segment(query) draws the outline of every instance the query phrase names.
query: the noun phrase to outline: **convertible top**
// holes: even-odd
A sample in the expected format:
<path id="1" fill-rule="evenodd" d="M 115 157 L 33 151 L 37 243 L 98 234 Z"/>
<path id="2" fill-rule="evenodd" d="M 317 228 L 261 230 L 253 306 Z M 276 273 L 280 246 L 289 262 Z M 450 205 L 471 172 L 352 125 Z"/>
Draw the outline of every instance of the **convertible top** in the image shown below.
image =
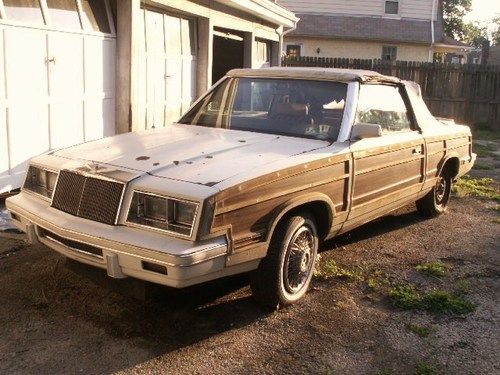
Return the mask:
<path id="1" fill-rule="evenodd" d="M 256 77 L 279 78 L 304 79 L 314 79 L 329 80 L 341 82 L 350 82 L 354 81 L 365 82 L 376 82 L 401 83 L 401 79 L 390 76 L 386 76 L 376 72 L 367 70 L 329 68 L 315 67 L 270 67 L 272 68 L 250 69 L 233 69 L 226 74 L 231 77 Z"/>

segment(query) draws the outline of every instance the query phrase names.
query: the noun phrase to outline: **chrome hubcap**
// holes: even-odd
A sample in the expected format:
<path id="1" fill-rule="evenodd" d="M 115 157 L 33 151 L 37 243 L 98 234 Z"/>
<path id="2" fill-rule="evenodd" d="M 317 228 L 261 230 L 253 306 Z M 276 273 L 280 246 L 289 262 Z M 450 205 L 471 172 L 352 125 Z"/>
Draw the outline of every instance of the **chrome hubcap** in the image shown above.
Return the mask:
<path id="1" fill-rule="evenodd" d="M 315 243 L 314 236 L 310 228 L 306 226 L 303 226 L 295 233 L 290 242 L 287 251 L 285 259 L 283 275 L 283 280 L 285 288 L 288 292 L 294 294 L 301 290 L 306 283 L 313 267 L 314 255 L 313 257 Z"/>
<path id="2" fill-rule="evenodd" d="M 441 204 L 445 196 L 446 192 L 446 179 L 440 176 L 436 184 L 435 189 L 435 196 L 436 202 L 437 204 Z"/>

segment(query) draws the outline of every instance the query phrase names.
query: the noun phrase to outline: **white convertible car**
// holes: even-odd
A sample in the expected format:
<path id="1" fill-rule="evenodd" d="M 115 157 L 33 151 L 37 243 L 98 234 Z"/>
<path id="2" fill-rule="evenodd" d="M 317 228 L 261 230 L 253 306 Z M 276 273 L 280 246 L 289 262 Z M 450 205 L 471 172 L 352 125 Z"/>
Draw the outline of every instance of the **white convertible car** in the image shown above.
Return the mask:
<path id="1" fill-rule="evenodd" d="M 409 203 L 416 202 L 418 211 L 426 216 L 437 216 L 447 208 L 452 180 L 472 169 L 475 157 L 471 148 L 471 133 L 468 127 L 440 121 L 431 115 L 421 97 L 418 85 L 368 71 L 310 68 L 271 68 L 258 70 L 234 70 L 197 101 L 177 123 L 165 128 L 120 135 L 44 154 L 31 161 L 21 193 L 6 200 L 14 222 L 34 242 L 40 242 L 68 257 L 106 270 L 108 275 L 115 278 L 133 277 L 173 287 L 183 287 L 234 274 L 252 271 L 251 286 L 255 298 L 265 305 L 273 307 L 287 305 L 300 299 L 309 287 L 319 242 L 354 228 Z"/>

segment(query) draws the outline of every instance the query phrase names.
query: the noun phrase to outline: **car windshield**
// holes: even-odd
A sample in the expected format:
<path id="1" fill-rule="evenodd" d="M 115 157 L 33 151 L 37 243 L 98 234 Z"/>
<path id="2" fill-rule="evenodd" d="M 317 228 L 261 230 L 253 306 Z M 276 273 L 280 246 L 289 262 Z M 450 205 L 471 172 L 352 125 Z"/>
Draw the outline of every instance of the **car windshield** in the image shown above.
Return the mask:
<path id="1" fill-rule="evenodd" d="M 228 78 L 220 84 L 203 98 L 187 113 L 181 118 L 180 123 L 209 127 L 214 127 L 317 139 L 335 141 L 339 133 L 345 107 L 347 88 L 347 84 L 338 82 L 282 79 L 252 78 Z"/>

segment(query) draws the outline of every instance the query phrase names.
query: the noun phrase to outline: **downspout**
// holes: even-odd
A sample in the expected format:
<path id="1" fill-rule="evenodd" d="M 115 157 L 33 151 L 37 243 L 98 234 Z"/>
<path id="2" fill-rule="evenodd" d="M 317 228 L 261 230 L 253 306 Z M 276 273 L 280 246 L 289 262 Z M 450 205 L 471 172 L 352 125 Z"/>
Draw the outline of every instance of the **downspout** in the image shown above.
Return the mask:
<path id="1" fill-rule="evenodd" d="M 281 33 L 279 33 L 279 51 L 280 55 L 279 58 L 279 62 L 278 66 L 281 66 L 283 50 L 283 46 L 284 38 L 287 34 L 297 29 L 297 25 L 300 19 L 296 19 L 298 20 L 294 21 L 294 24 L 290 29 L 286 30 Z"/>
<path id="2" fill-rule="evenodd" d="M 428 60 L 429 62 L 433 62 L 433 47 L 435 43 L 435 27 L 434 22 L 436 11 L 436 2 L 439 0 L 433 0 L 432 3 L 431 23 L 431 43 L 429 51 L 429 56 Z"/>

